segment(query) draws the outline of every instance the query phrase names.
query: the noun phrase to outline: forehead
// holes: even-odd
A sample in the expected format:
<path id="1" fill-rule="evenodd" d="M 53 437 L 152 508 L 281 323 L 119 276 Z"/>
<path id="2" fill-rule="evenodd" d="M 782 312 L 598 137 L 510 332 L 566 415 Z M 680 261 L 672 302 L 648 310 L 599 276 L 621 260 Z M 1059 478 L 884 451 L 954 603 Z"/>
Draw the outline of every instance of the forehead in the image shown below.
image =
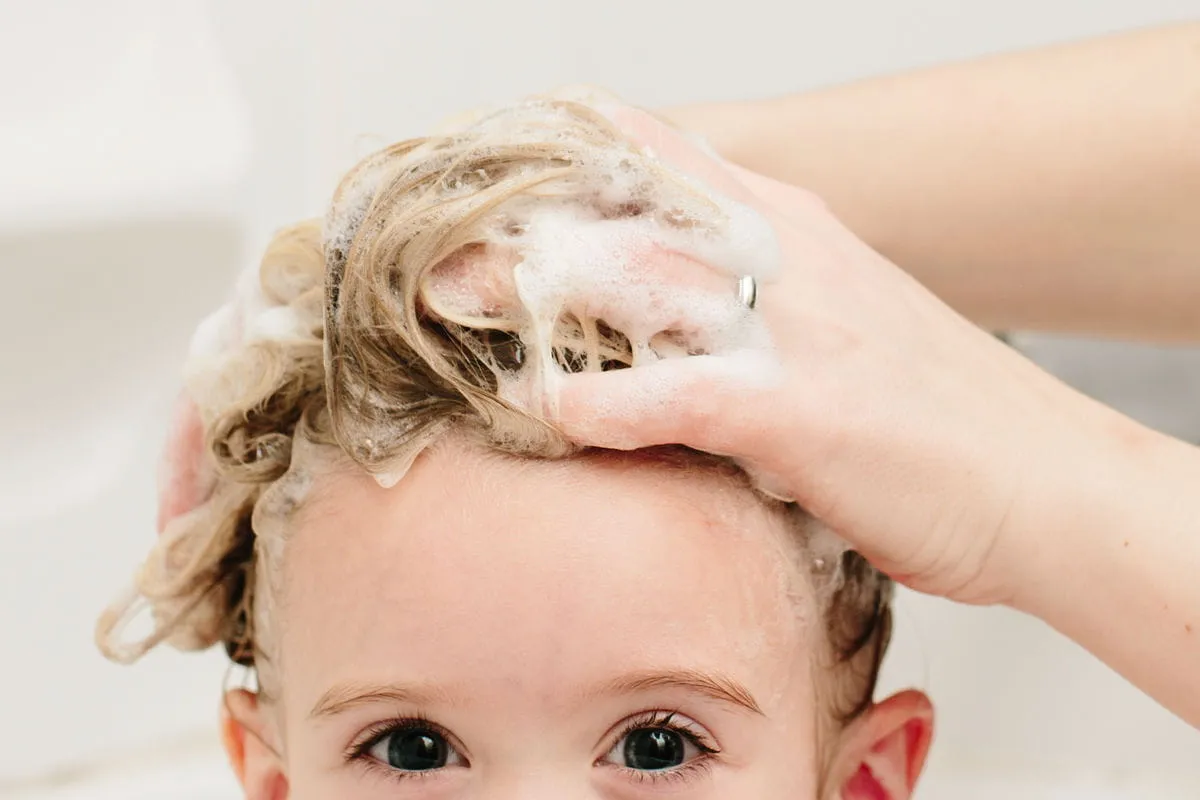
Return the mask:
<path id="1" fill-rule="evenodd" d="M 667 668 L 709 670 L 732 674 L 762 695 L 796 669 L 804 626 L 796 623 L 806 586 L 796 576 L 786 522 L 759 503 L 751 491 L 709 472 L 690 472 L 623 457 L 552 462 L 519 461 L 460 446 L 446 446 L 423 456 L 400 484 L 385 490 L 363 475 L 328 476 L 298 521 L 285 558 L 281 653 L 288 682 L 309 686 L 314 697 L 336 681 L 436 680 L 467 695 L 498 690 L 524 704 L 556 701 L 577 688 L 624 671 Z"/>

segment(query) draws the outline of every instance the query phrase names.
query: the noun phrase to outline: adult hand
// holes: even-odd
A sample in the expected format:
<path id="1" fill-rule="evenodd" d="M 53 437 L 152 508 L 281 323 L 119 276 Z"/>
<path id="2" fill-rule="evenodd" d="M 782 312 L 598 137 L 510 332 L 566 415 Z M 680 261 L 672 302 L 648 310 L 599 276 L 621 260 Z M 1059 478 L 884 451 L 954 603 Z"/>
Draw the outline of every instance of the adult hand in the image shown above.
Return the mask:
<path id="1" fill-rule="evenodd" d="M 606 112 L 629 136 L 668 162 L 766 216 L 778 234 L 785 265 L 779 279 L 760 287 L 758 307 L 773 337 L 781 376 L 770 383 L 747 379 L 735 356 L 704 356 L 670 359 L 630 370 L 572 376 L 563 383 L 555 422 L 569 437 L 592 446 L 627 448 L 676 443 L 735 457 L 772 488 L 790 496 L 828 524 L 881 569 L 915 589 L 973 603 L 1012 602 L 1039 544 L 1035 538 L 1065 500 L 1065 479 L 1090 465 L 1117 462 L 1122 441 L 1141 431 L 1135 424 L 1073 391 L 955 313 L 912 278 L 856 238 L 812 195 L 715 160 L 690 140 L 647 113 L 623 107 Z M 659 267 L 677 274 L 682 256 L 667 256 Z"/>

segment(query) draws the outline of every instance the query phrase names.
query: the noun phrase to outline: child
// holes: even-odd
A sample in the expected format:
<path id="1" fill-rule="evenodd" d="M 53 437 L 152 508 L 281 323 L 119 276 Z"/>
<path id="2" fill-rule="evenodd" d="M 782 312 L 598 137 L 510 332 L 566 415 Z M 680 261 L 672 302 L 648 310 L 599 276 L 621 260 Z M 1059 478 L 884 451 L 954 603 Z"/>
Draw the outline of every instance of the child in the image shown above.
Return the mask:
<path id="1" fill-rule="evenodd" d="M 231 691 L 223 724 L 226 747 L 249 800 L 325 798 L 706 798 L 900 800 L 909 797 L 930 743 L 932 712 L 924 696 L 907 692 L 876 705 L 872 694 L 890 631 L 890 582 L 791 503 L 772 496 L 730 460 L 673 446 L 626 452 L 578 448 L 551 426 L 556 379 L 566 373 L 631 368 L 666 357 L 740 358 L 751 365 L 767 348 L 761 324 L 730 287 L 771 260 L 770 234 L 751 213 L 674 172 L 629 143 L 593 106 L 561 97 L 530 101 L 426 140 L 400 143 L 366 160 L 341 184 L 324 228 L 308 222 L 278 234 L 232 304 L 205 323 L 196 336 L 181 415 L 171 440 L 160 540 L 138 577 L 138 593 L 154 608 L 156 633 L 136 644 L 118 638 L 136 603 L 120 604 L 100 620 L 100 647 L 114 660 L 131 661 L 162 640 L 189 650 L 219 644 L 256 675 L 256 691 Z M 684 288 L 645 269 L 652 254 L 669 251 L 694 272 Z"/>

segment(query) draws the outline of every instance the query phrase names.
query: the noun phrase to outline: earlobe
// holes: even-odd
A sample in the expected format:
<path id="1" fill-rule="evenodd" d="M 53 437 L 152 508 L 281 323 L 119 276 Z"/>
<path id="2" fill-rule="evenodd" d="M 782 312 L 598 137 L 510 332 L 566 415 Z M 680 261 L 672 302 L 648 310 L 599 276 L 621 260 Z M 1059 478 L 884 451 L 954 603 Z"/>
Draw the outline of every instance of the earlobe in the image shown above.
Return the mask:
<path id="1" fill-rule="evenodd" d="M 220 733 L 223 747 L 232 770 L 241 785 L 245 785 L 245 730 L 240 723 L 236 721 L 231 706 L 233 702 L 232 698 L 227 696 L 220 715 Z"/>
<path id="2" fill-rule="evenodd" d="M 843 776 L 837 797 L 841 800 L 910 800 L 925 761 L 933 735 L 933 709 L 927 697 L 920 692 L 908 691 L 897 695 L 873 707 L 853 725 L 843 746 L 838 773 Z"/>
<path id="3" fill-rule="evenodd" d="M 279 752 L 270 743 L 266 717 L 256 695 L 244 690 L 234 690 L 227 693 L 221 715 L 221 736 L 232 770 L 242 786 L 245 800 L 287 800 L 288 786 Z"/>

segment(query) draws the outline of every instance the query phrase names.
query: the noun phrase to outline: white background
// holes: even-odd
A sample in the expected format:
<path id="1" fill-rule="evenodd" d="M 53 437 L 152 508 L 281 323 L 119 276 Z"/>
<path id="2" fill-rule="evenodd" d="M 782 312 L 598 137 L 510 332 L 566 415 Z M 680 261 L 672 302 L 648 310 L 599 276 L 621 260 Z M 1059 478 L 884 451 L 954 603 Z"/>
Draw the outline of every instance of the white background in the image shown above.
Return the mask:
<path id="1" fill-rule="evenodd" d="M 89 774 L 99 765 L 207 764 L 224 667 L 219 657 L 157 654 L 131 670 L 105 664 L 90 646 L 93 616 L 127 578 L 152 536 L 155 455 L 184 343 L 199 315 L 219 302 L 231 275 L 277 226 L 320 212 L 335 180 L 355 159 L 382 143 L 422 133 L 446 115 L 572 82 L 600 83 L 644 106 L 771 95 L 952 59 L 1199 16 L 1200 0 L 946 0 L 807 2 L 800 0 L 610 0 L 599 4 L 559 0 L 271 0 L 0 2 L 0 272 L 5 312 L 0 325 L 0 653 L 0 796 Z M 933 694 L 941 715 L 928 798 L 1020 779 L 1004 796 L 1034 797 L 1036 786 L 1071 785 L 1090 798 L 1126 787 L 1130 797 L 1200 798 L 1200 737 L 1038 622 L 1001 610 L 959 608 L 905 595 L 886 685 L 919 685 Z M 1200 440 L 1200 354 L 1030 338 L 1028 351 L 1086 389 L 1172 432 Z"/>

